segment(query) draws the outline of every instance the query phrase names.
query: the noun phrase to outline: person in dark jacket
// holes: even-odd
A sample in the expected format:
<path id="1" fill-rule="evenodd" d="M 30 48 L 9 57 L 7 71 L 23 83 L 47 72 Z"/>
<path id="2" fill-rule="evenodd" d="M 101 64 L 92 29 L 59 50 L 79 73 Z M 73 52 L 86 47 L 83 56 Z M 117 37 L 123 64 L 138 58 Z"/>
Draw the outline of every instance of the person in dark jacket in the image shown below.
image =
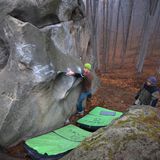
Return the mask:
<path id="1" fill-rule="evenodd" d="M 91 97 L 91 88 L 93 77 L 91 70 L 91 65 L 90 63 L 86 63 L 84 66 L 84 68 L 81 74 L 80 73 L 76 73 L 71 70 L 68 71 L 66 75 L 71 75 L 76 77 L 79 78 L 79 77 L 82 78 L 82 87 L 80 95 L 77 102 L 77 106 L 76 104 L 78 114 L 83 115 L 84 113 L 84 109 L 83 104 L 82 106 L 84 100 Z"/>
<path id="2" fill-rule="evenodd" d="M 150 76 L 140 89 L 135 97 L 136 101 L 135 99 L 135 104 L 138 105 L 149 105 L 153 107 L 156 107 L 156 105 L 158 101 L 160 95 L 159 90 L 159 88 L 157 86 L 157 81 L 156 77 L 152 76 Z"/>

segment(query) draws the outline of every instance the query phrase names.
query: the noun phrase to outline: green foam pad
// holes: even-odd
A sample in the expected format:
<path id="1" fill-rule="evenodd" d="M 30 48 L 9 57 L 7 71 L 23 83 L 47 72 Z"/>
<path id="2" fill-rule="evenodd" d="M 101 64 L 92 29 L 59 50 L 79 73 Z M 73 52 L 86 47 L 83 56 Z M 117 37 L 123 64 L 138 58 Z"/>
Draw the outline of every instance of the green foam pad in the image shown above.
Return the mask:
<path id="1" fill-rule="evenodd" d="M 96 107 L 92 110 L 89 112 L 89 114 L 96 115 L 108 116 L 109 115 L 101 114 L 102 112 L 106 112 L 115 113 L 114 117 L 116 118 L 121 116 L 123 113 L 121 112 L 119 112 L 111 110 L 97 106 L 98 107 Z M 112 114 L 112 116 L 113 116 L 113 115 Z"/>
<path id="2" fill-rule="evenodd" d="M 40 136 L 30 139 L 25 142 L 29 147 L 35 150 L 40 154 L 45 154 L 45 153 L 49 155 L 56 155 L 62 153 L 63 153 L 77 147 L 79 144 L 79 142 L 76 142 L 70 141 L 60 136 L 55 133 L 52 132 L 50 133 Z"/>
<path id="3" fill-rule="evenodd" d="M 100 107 L 96 107 L 91 111 L 90 111 L 88 115 L 85 116 L 77 121 L 78 123 L 83 124 L 90 126 L 96 127 L 97 125 L 97 127 L 102 126 L 107 126 L 110 122 L 111 124 L 111 121 L 119 117 L 124 113 L 115 111 Z M 116 113 L 112 115 L 113 114 L 108 115 L 102 114 L 100 113 L 104 112 L 108 113 L 108 112 L 112 113 Z"/>
<path id="4" fill-rule="evenodd" d="M 54 131 L 55 133 L 67 139 L 68 140 L 77 142 L 81 142 L 83 140 L 87 137 L 91 135 L 91 132 L 86 131 L 80 128 L 73 125 L 68 125 L 66 126 L 61 128 Z"/>
<path id="5" fill-rule="evenodd" d="M 77 121 L 78 123 L 83 124 L 90 126 L 96 126 L 94 127 L 98 126 L 96 127 L 101 126 L 107 126 L 110 122 L 116 118 L 115 116 L 101 116 L 88 114 L 88 115 L 85 116 Z"/>

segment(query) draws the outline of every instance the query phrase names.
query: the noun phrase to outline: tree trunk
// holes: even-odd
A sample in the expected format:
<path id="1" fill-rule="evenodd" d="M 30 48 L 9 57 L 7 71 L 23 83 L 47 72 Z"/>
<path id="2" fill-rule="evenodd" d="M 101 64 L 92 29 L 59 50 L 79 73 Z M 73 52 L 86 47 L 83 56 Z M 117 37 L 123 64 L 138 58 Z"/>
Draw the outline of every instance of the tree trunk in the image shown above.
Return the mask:
<path id="1" fill-rule="evenodd" d="M 113 47 L 114 49 L 112 57 L 112 66 L 114 66 L 115 60 L 116 51 L 117 47 L 118 35 L 118 30 L 119 26 L 118 28 L 119 24 L 119 20 L 120 12 L 121 0 L 119 0 L 118 5 L 118 13 L 116 21 L 116 25 L 115 38 L 113 42 Z"/>
<path id="2" fill-rule="evenodd" d="M 139 52 L 139 56 L 137 66 L 137 70 L 139 73 L 142 72 L 143 67 L 145 58 L 146 58 L 147 53 L 149 44 L 149 40 L 151 36 L 152 32 L 153 33 L 156 23 L 157 19 L 158 21 L 159 13 L 160 5 L 160 1 L 158 1 L 157 7 L 154 15 L 151 14 L 150 16 L 149 13 L 148 13 L 146 21 L 146 26 L 145 24 L 146 28 L 144 30 L 142 38 L 141 46 Z"/>
<path id="3" fill-rule="evenodd" d="M 121 60 L 121 65 L 125 64 L 124 63 L 124 61 L 127 49 L 129 38 L 129 34 L 131 23 L 132 15 L 133 7 L 134 3 L 133 0 L 129 0 L 131 1 L 128 1 L 129 5 L 129 9 L 128 7 L 129 13 L 127 12 L 129 14 L 126 27 L 127 28 L 125 32 L 125 36 L 123 37 L 125 37 L 122 49 Z"/>

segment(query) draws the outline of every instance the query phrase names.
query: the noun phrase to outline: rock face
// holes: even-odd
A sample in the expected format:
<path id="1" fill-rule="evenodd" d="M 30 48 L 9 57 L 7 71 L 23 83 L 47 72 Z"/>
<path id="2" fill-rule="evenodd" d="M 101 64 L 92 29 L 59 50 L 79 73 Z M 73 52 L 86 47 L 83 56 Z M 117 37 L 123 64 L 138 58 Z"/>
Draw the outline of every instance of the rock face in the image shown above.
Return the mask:
<path id="1" fill-rule="evenodd" d="M 73 113 L 75 112 L 75 106 L 80 90 L 80 82 L 71 76 L 66 76 L 58 71 L 65 71 L 67 67 L 71 67 L 76 71 L 82 64 L 80 60 L 80 53 L 84 52 L 86 56 L 87 46 L 89 42 L 89 35 L 82 10 L 83 6 L 82 2 L 78 0 L 60 0 L 17 0 L 13 1 L 9 0 L 1 0 L 0 3 L 0 82 L 0 146 L 7 147 L 15 144 L 22 140 L 50 131 L 63 125 L 65 120 Z M 73 84 L 77 84 L 77 86 L 71 89 Z M 78 48 L 76 45 L 78 40 L 79 42 Z"/>
<path id="2" fill-rule="evenodd" d="M 68 154 L 66 157 L 62 158 L 64 160 L 78 160 L 76 159 L 85 160 L 145 160 L 158 160 L 160 156 L 160 114 L 158 110 L 152 107 L 148 106 L 132 106 L 128 112 L 124 114 L 121 118 L 115 121 L 109 126 L 105 128 L 101 129 L 94 133 L 91 137 L 87 139 L 76 149 Z"/>

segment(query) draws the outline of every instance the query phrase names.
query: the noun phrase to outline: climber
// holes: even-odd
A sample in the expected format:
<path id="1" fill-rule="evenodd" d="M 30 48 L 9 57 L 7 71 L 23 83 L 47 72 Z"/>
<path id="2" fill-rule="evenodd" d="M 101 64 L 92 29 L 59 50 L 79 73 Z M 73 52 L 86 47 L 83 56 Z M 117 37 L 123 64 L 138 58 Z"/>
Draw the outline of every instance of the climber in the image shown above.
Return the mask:
<path id="1" fill-rule="evenodd" d="M 158 101 L 160 94 L 159 90 L 157 86 L 157 81 L 156 77 L 152 76 L 148 77 L 146 82 L 143 85 L 136 95 L 135 98 L 136 99 L 134 104 L 137 105 L 149 105 L 153 107 L 156 107 L 156 105 Z"/>
<path id="2" fill-rule="evenodd" d="M 67 71 L 66 75 L 71 76 L 75 76 L 77 78 L 82 78 L 82 87 L 81 92 L 78 99 L 76 107 L 77 107 L 77 113 L 81 116 L 83 116 L 84 112 L 84 108 L 82 104 L 85 99 L 90 98 L 91 98 L 91 88 L 93 77 L 91 70 L 91 64 L 89 63 L 85 63 L 84 66 L 82 73 L 76 73 L 71 70 L 71 69 Z"/>

